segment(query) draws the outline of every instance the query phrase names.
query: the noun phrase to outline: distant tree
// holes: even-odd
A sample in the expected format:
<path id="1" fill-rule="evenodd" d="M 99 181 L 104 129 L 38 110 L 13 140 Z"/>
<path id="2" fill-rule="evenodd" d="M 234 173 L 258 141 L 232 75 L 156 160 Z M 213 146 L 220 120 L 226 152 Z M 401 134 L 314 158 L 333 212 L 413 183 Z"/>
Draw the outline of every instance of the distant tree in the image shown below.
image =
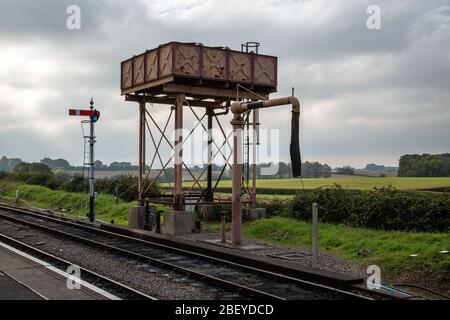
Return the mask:
<path id="1" fill-rule="evenodd" d="M 14 168 L 17 165 L 23 162 L 21 159 L 17 158 L 7 158 L 6 156 L 2 156 L 2 158 L 0 158 L 0 171 L 9 172 L 11 172 Z"/>
<path id="2" fill-rule="evenodd" d="M 98 160 L 97 159 L 94 163 L 94 168 L 97 169 L 104 169 L 108 167 L 108 166 L 103 164 L 102 161 Z"/>
<path id="3" fill-rule="evenodd" d="M 337 168 L 336 167 L 336 171 L 338 174 L 347 175 L 354 175 L 355 171 L 355 168 L 352 167 L 348 165 L 343 167 Z"/>
<path id="4" fill-rule="evenodd" d="M 133 170 L 137 168 L 137 166 L 134 166 L 130 163 L 132 162 L 112 162 L 109 167 L 109 169 L 114 170 Z"/>
<path id="5" fill-rule="evenodd" d="M 396 167 L 388 167 L 388 166 L 373 164 L 367 164 L 364 170 L 371 172 L 397 172 L 398 168 Z"/>
<path id="6" fill-rule="evenodd" d="M 41 163 L 46 165 L 50 168 L 52 169 L 59 168 L 66 169 L 70 169 L 71 167 L 70 163 L 67 160 L 60 158 L 54 160 L 46 157 L 40 161 Z"/>
<path id="7" fill-rule="evenodd" d="M 449 152 L 444 154 L 424 154 L 420 155 L 416 154 L 408 155 L 403 155 L 400 159 L 399 164 L 398 177 L 450 177 L 450 156 Z"/>
<path id="8" fill-rule="evenodd" d="M 291 167 L 289 163 L 289 165 L 283 162 L 280 162 L 278 168 L 277 178 L 282 178 L 280 179 L 287 178 L 291 177 Z"/>
<path id="9" fill-rule="evenodd" d="M 14 167 L 13 172 L 13 173 L 18 174 L 38 173 L 43 174 L 51 174 L 52 170 L 46 165 L 42 163 L 28 163 L 22 162 Z"/>
<path id="10" fill-rule="evenodd" d="M 323 166 L 323 177 L 326 178 L 330 178 L 331 176 L 332 169 L 329 165 L 325 164 Z"/>

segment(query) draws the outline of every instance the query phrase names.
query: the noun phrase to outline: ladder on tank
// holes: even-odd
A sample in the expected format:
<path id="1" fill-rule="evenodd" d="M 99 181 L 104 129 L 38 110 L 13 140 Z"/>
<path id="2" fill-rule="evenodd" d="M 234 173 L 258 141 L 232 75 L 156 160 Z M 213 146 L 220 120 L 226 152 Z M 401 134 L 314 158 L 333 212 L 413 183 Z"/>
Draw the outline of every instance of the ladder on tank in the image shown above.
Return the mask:
<path id="1" fill-rule="evenodd" d="M 247 181 L 251 180 L 250 179 L 250 144 L 251 146 L 250 139 L 250 116 L 251 112 L 248 112 L 245 119 L 244 124 L 243 140 L 244 138 L 243 144 L 244 148 L 243 153 L 243 167 L 242 169 L 243 175 Z"/>
<path id="2" fill-rule="evenodd" d="M 245 183 L 250 184 L 250 180 L 252 179 L 252 168 L 251 164 L 255 163 L 256 163 L 257 153 L 256 151 L 254 155 L 250 156 L 250 155 L 253 150 L 253 146 L 258 149 L 259 143 L 259 125 L 260 127 L 259 118 L 259 110 L 254 110 L 247 113 L 244 119 L 243 134 L 243 163 L 242 168 L 243 176 L 242 187 L 245 188 Z M 249 137 L 252 133 L 252 138 Z M 254 118 L 251 120 L 252 115 Z M 251 163 L 249 162 L 252 157 Z M 253 130 L 257 130 L 254 133 Z M 254 124 L 256 125 L 254 129 Z"/>

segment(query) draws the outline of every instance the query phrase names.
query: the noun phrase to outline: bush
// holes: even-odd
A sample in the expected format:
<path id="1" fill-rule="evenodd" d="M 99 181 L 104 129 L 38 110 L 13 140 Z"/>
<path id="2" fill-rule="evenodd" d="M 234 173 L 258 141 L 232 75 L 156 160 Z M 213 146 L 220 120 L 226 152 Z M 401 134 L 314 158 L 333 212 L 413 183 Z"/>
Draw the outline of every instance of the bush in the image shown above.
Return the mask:
<path id="1" fill-rule="evenodd" d="M 96 187 L 97 191 L 103 193 L 107 193 L 115 195 L 117 193 L 119 198 L 124 201 L 128 202 L 132 201 L 137 200 L 137 177 L 129 175 L 122 175 L 116 178 L 108 178 L 98 179 L 96 182 Z M 159 195 L 160 191 L 158 185 L 154 184 L 147 192 L 145 196 L 155 195 Z M 152 181 L 146 180 L 145 184 L 149 185 Z"/>
<path id="2" fill-rule="evenodd" d="M 3 179 L 8 177 L 9 175 L 9 173 L 4 171 L 0 171 L 0 179 Z"/>
<path id="3" fill-rule="evenodd" d="M 69 192 L 88 192 L 89 188 L 89 182 L 88 178 L 80 174 L 69 175 L 60 171 L 51 172 L 53 171 L 41 170 L 44 172 L 30 171 L 30 166 L 22 166 L 15 172 L 9 175 L 9 178 L 14 181 L 20 181 L 27 184 L 44 186 L 54 190 L 59 189 Z M 116 192 L 120 199 L 126 202 L 137 200 L 137 177 L 131 176 L 120 176 L 116 178 L 108 178 L 96 179 L 95 184 L 95 192 L 116 195 Z M 147 191 L 147 196 L 152 195 L 160 195 L 159 185 L 155 184 Z M 150 181 L 146 181 L 147 185 L 150 184 Z M 8 173 L 3 176 L 8 177 Z M 45 170 L 45 167 L 40 168 Z"/>
<path id="4" fill-rule="evenodd" d="M 61 189 L 62 189 L 68 192 L 87 192 L 89 189 L 88 179 L 84 177 L 80 174 L 75 174 L 72 176 L 62 184 Z"/>
<path id="5" fill-rule="evenodd" d="M 287 201 L 280 199 L 276 198 L 272 198 L 274 199 L 267 199 L 259 201 L 258 200 L 257 207 L 261 206 L 265 208 L 266 210 L 266 215 L 269 216 L 275 215 L 287 217 L 292 216 L 292 214 L 291 214 L 293 210 L 292 206 L 293 202 L 291 201 Z"/>
<path id="6" fill-rule="evenodd" d="M 367 191 L 347 190 L 342 189 L 338 184 L 332 187 L 320 188 L 299 193 L 294 197 L 292 215 L 299 219 L 309 221 L 311 217 L 311 206 L 314 201 L 320 206 L 319 219 L 323 222 L 346 224 L 352 226 L 388 230 L 432 232 L 450 232 L 450 198 L 447 194 L 400 191 L 391 187 L 379 189 L 375 188 Z"/>

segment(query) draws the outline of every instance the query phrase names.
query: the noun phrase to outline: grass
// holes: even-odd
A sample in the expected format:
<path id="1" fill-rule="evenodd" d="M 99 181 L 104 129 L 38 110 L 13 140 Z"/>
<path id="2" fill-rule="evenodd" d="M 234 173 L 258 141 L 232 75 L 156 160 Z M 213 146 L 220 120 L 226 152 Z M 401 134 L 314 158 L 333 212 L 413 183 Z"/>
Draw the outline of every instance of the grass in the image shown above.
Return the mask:
<path id="1" fill-rule="evenodd" d="M 13 182 L 0 182 L 0 200 L 12 202 L 15 198 L 15 193 L 18 188 L 20 191 L 21 199 L 28 204 L 34 207 L 48 209 L 74 216 L 85 217 L 88 209 L 89 198 L 87 194 L 77 193 L 72 193 L 56 190 L 52 190 L 48 188 L 40 186 L 29 185 Z M 134 202 L 120 202 L 116 205 L 114 196 L 106 194 L 100 194 L 96 196 L 95 209 L 96 219 L 108 222 L 112 220 L 117 224 L 127 224 L 128 218 L 128 208 L 137 204 Z"/>
<path id="2" fill-rule="evenodd" d="M 450 250 L 450 234 L 428 233 L 416 233 L 389 231 L 371 230 L 332 224 L 319 224 L 319 249 L 357 263 L 365 267 L 374 264 L 379 265 L 382 270 L 395 274 L 410 270 L 426 270 L 443 274 L 450 269 L 450 254 L 438 253 L 442 250 Z M 245 237 L 255 239 L 263 242 L 290 247 L 310 248 L 311 224 L 293 219 L 278 217 L 271 218 L 248 222 L 243 225 L 243 233 Z M 418 254 L 418 257 L 411 257 L 410 254 Z"/>
<path id="3" fill-rule="evenodd" d="M 398 274 L 402 272 L 416 272 L 420 270 L 426 270 L 431 273 L 442 274 L 448 273 L 450 266 L 450 254 L 440 254 L 440 250 L 450 250 L 450 234 L 440 233 L 418 233 L 394 231 L 371 230 L 367 229 L 350 227 L 343 225 L 321 223 L 319 227 L 319 250 L 333 254 L 345 260 L 349 260 L 363 267 L 375 264 L 380 266 L 382 270 L 394 274 Z M 294 248 L 311 249 L 311 224 L 294 219 L 279 217 L 270 218 L 243 223 L 243 234 L 245 238 L 257 240 L 269 244 Z M 208 232 L 219 233 L 219 223 L 210 223 L 203 228 Z M 411 257 L 410 254 L 418 254 L 418 257 Z M 230 231 L 229 223 L 226 231 Z"/>
<path id="4" fill-rule="evenodd" d="M 356 176 L 347 176 L 343 177 L 323 178 L 307 178 L 303 179 L 303 183 L 306 189 L 312 189 L 328 185 L 339 184 L 344 188 L 366 190 L 375 187 L 383 187 L 392 186 L 401 190 L 408 190 L 423 189 L 443 187 L 450 187 L 450 177 L 435 177 L 413 178 L 407 177 L 403 178 L 397 177 L 390 177 L 380 178 Z M 283 189 L 302 189 L 302 180 L 297 178 L 295 179 L 281 179 L 259 180 L 257 182 L 257 187 L 260 188 Z M 224 180 L 219 183 L 219 187 L 231 188 L 231 180 Z M 193 182 L 184 182 L 183 187 L 190 187 Z M 199 182 L 202 186 L 206 186 L 206 182 L 204 181 Z"/>

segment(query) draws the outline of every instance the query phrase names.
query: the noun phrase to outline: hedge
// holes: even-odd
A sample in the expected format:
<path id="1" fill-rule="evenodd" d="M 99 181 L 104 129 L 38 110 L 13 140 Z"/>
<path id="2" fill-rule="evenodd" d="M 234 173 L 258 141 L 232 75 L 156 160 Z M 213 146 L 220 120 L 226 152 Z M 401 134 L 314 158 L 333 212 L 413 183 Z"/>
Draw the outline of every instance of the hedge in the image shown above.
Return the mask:
<path id="1" fill-rule="evenodd" d="M 24 173 L 2 174 L 0 175 L 0 179 L 8 179 L 12 181 L 19 181 L 27 184 L 47 187 L 53 190 L 62 190 L 68 192 L 88 192 L 89 188 L 89 183 L 87 178 L 79 174 L 71 175 L 64 173 L 51 173 Z M 95 184 L 95 188 L 96 192 L 101 193 L 116 195 L 116 191 L 119 198 L 127 203 L 137 199 L 137 177 L 126 175 L 122 175 L 114 178 L 106 178 L 96 179 Z M 160 194 L 159 188 L 158 184 L 154 184 L 147 192 L 147 194 L 156 195 Z M 149 185 L 150 183 L 149 178 L 145 182 Z"/>
<path id="2" fill-rule="evenodd" d="M 400 191 L 394 188 L 375 188 L 371 190 L 351 190 L 343 189 L 338 184 L 331 187 L 324 187 L 297 193 L 292 202 L 292 210 L 290 214 L 299 219 L 307 221 L 311 219 L 311 203 L 316 202 L 319 206 L 319 221 L 330 223 L 340 223 L 352 226 L 388 230 L 427 232 L 450 232 L 450 196 L 446 194 L 430 192 L 416 192 Z"/>

